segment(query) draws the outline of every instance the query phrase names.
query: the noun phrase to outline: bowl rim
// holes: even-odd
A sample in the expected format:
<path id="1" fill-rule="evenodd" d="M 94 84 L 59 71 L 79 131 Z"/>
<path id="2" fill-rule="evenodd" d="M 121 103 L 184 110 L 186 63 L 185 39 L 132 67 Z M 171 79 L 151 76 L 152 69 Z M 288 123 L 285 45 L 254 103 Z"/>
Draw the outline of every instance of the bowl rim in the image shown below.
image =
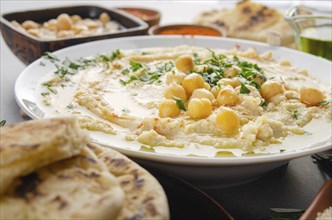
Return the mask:
<path id="1" fill-rule="evenodd" d="M 136 158 L 152 161 L 156 161 L 160 163 L 202 166 L 238 166 L 259 164 L 275 162 L 281 162 L 310 155 L 330 149 L 332 146 L 332 136 L 331 136 L 306 148 L 300 150 L 296 150 L 281 152 L 277 154 L 257 155 L 252 155 L 245 157 L 195 157 L 161 154 L 150 152 L 136 151 L 111 145 L 106 145 L 93 139 L 92 142 L 112 148 L 126 155 Z M 135 36 L 101 40 L 77 45 L 65 48 L 54 52 L 55 55 L 63 54 L 75 47 L 76 49 L 80 47 L 90 47 L 95 44 L 105 43 L 111 41 L 116 44 L 117 41 L 123 41 L 134 40 L 138 41 L 154 39 L 157 40 L 162 39 L 166 40 L 177 39 L 210 40 L 223 41 L 238 44 L 249 44 L 252 46 L 270 47 L 270 49 L 276 48 L 285 52 L 298 54 L 309 59 L 313 59 L 331 66 L 332 70 L 332 64 L 329 60 L 322 59 L 311 54 L 284 47 L 273 47 L 265 43 L 233 38 L 227 38 L 204 36 L 196 36 L 164 35 L 157 35 L 151 36 Z M 24 73 L 30 71 L 34 66 L 38 66 L 42 58 L 40 58 L 32 63 L 20 73 L 15 83 L 15 97 L 16 101 L 23 111 L 25 111 L 32 119 L 38 119 L 38 117 L 28 110 L 22 100 L 17 95 L 20 88 L 19 82 L 24 77 Z"/>
<path id="2" fill-rule="evenodd" d="M 137 6 L 139 7 L 131 6 L 117 6 L 116 9 L 125 11 L 127 13 L 132 14 L 124 10 L 129 9 L 133 9 L 143 11 L 148 11 L 154 13 L 152 16 L 148 16 L 147 15 L 148 19 L 143 19 L 141 20 L 147 21 L 156 20 L 161 18 L 161 12 L 158 10 L 153 8 L 145 7 L 141 7 Z"/>
<path id="3" fill-rule="evenodd" d="M 212 36 L 215 37 L 222 37 L 227 36 L 222 31 L 216 28 L 211 25 L 194 24 L 190 23 L 170 23 L 168 24 L 162 24 L 164 25 L 156 24 L 149 28 L 148 33 L 150 35 L 154 36 L 161 35 L 165 36 L 166 35 L 154 33 L 159 29 L 160 30 L 169 28 L 180 27 L 193 27 L 204 28 L 215 31 L 216 32 L 220 34 L 220 36 Z M 186 34 L 177 34 L 180 35 L 187 35 L 192 36 L 194 35 Z M 202 36 L 204 35 L 199 35 Z M 175 33 L 174 35 L 176 35 Z"/>
<path id="4" fill-rule="evenodd" d="M 142 20 L 128 13 L 125 13 L 115 8 L 109 8 L 99 5 L 95 4 L 87 5 L 78 5 L 72 4 L 74 5 L 69 5 L 53 7 L 48 7 L 38 8 L 30 10 L 20 11 L 14 11 L 6 13 L 1 14 L 0 20 L 0 24 L 5 25 L 13 31 L 19 33 L 28 38 L 36 41 L 41 43 L 60 42 L 65 42 L 74 40 L 78 39 L 82 40 L 87 39 L 92 39 L 100 37 L 116 35 L 116 34 L 127 33 L 138 31 L 143 31 L 148 29 L 148 24 Z M 72 37 L 56 39 L 45 39 L 33 36 L 14 27 L 9 20 L 4 17 L 6 16 L 17 13 L 40 12 L 44 10 L 54 10 L 69 9 L 73 8 L 97 8 L 105 10 L 109 12 L 120 14 L 122 16 L 126 17 L 134 22 L 138 25 L 137 27 L 120 30 L 116 32 L 112 33 L 104 33 L 90 36 Z M 117 22 L 121 24 L 118 20 Z"/>

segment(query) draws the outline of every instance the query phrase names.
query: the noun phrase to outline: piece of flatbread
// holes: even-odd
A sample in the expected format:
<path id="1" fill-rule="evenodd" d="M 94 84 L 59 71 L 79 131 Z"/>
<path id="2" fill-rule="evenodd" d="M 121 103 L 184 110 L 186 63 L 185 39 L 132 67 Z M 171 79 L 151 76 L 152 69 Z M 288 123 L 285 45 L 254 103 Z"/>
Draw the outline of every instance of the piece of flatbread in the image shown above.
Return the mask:
<path id="1" fill-rule="evenodd" d="M 209 25 L 216 27 L 226 34 L 227 37 L 245 39 L 264 42 L 275 41 L 276 36 L 278 36 L 281 45 L 290 46 L 294 43 L 294 39 L 290 25 L 285 20 L 283 15 L 275 9 L 269 8 L 261 4 L 248 1 L 243 1 L 238 3 L 235 8 L 227 10 L 214 10 L 202 12 L 196 17 L 194 22 L 198 24 Z"/>
<path id="2" fill-rule="evenodd" d="M 41 167 L 59 160 L 65 159 L 79 154 L 81 147 L 86 145 L 88 139 L 83 130 L 79 128 L 78 122 L 73 118 L 57 118 L 53 119 L 34 120 L 13 125 L 8 125 L 0 128 L 0 171 L 1 175 L 0 182 L 0 195 L 6 192 L 7 188 L 12 183 L 13 179 L 19 176 L 23 176 Z"/>
<path id="3" fill-rule="evenodd" d="M 0 199 L 0 219 L 33 219 L 35 220 L 42 219 L 116 219 L 121 211 L 124 203 L 124 193 L 118 181 L 108 170 L 104 163 L 100 161 L 92 151 L 86 146 L 78 156 L 53 163 L 39 169 L 25 177 L 17 178 L 6 193 Z"/>
<path id="4" fill-rule="evenodd" d="M 155 219 L 161 220 L 170 218 L 168 203 L 166 195 L 161 185 L 150 173 L 133 161 L 124 155 L 116 151 L 109 148 L 103 147 L 93 144 L 87 145 L 93 150 L 99 159 L 105 163 L 111 173 L 115 175 L 125 193 L 125 199 L 124 204 L 117 218 L 118 219 Z"/>

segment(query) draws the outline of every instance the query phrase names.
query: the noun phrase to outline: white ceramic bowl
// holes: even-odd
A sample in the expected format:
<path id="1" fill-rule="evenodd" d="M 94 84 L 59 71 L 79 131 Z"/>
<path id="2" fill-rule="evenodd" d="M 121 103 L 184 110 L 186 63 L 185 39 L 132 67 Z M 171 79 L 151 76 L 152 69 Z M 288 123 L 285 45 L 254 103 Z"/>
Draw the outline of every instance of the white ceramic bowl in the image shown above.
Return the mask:
<path id="1" fill-rule="evenodd" d="M 327 126 L 325 129 L 319 130 L 319 124 L 310 128 L 314 134 L 310 139 L 306 139 L 302 136 L 298 136 L 295 142 L 285 142 L 285 147 L 294 149 L 276 154 L 246 157 L 222 158 L 210 158 L 166 155 L 162 154 L 132 150 L 126 146 L 127 142 L 116 142 L 111 138 L 104 140 L 94 133 L 90 132 L 94 142 L 113 148 L 133 158 L 140 163 L 160 169 L 179 176 L 199 186 L 206 187 L 215 187 L 235 185 L 252 180 L 282 165 L 287 163 L 292 159 L 309 155 L 329 149 L 331 146 L 331 126 Z M 98 41 L 75 46 L 58 51 L 54 53 L 57 57 L 62 58 L 68 57 L 72 59 L 76 59 L 87 56 L 95 55 L 100 53 L 113 51 L 117 49 L 134 49 L 154 47 L 171 47 L 185 44 L 205 47 L 210 48 L 217 48 L 232 49 L 236 47 L 242 49 L 254 47 L 260 53 L 267 51 L 271 51 L 277 60 L 288 60 L 295 66 L 306 69 L 320 80 L 331 83 L 332 69 L 331 62 L 308 54 L 286 48 L 278 47 L 273 47 L 266 44 L 236 39 L 232 39 L 212 37 L 170 36 L 143 36 L 141 37 L 130 37 Z M 53 65 L 40 66 L 41 60 L 37 60 L 26 68 L 18 78 L 15 87 L 15 93 L 17 102 L 22 109 L 33 119 L 50 117 L 47 113 L 43 111 L 41 106 L 38 106 L 35 96 L 36 92 L 35 88 L 38 81 L 44 74 L 55 70 Z"/>

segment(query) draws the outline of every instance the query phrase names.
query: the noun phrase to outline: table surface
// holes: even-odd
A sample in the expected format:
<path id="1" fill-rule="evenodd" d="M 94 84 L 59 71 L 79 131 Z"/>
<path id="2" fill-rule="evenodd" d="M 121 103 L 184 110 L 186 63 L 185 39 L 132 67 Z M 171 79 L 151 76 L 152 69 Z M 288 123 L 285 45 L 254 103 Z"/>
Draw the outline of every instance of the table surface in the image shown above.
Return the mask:
<path id="1" fill-rule="evenodd" d="M 270 208 L 287 208 L 306 209 L 322 185 L 329 178 L 319 170 L 317 165 L 313 163 L 311 157 L 303 157 L 290 162 L 285 172 L 272 172 L 252 182 L 243 185 L 226 188 L 205 190 L 208 194 L 223 206 L 233 216 L 237 219 L 268 219 L 270 215 Z M 234 5 L 235 1 L 169 1 L 94 1 L 93 4 L 111 7 L 116 6 L 124 6 L 129 5 L 149 7 L 159 9 L 162 14 L 161 24 L 176 23 L 191 23 L 195 16 L 199 11 L 230 6 Z M 0 80 L 1 82 L 0 119 L 5 119 L 8 124 L 19 122 L 24 120 L 19 113 L 19 108 L 15 101 L 14 92 L 14 88 L 15 80 L 25 67 L 25 65 L 17 59 L 7 46 L 1 37 L 1 71 Z M 7 1 L 1 0 L 1 13 L 39 8 L 43 8 L 57 6 L 79 4 L 90 4 L 86 1 L 44 1 L 40 0 L 36 1 Z M 285 1 L 271 1 L 265 4 L 276 4 L 277 7 L 283 10 L 300 1 L 293 2 Z M 331 3 L 328 1 L 316 1 L 314 6 L 320 6 L 331 9 Z M 314 3 L 304 0 L 304 4 L 312 5 Z"/>

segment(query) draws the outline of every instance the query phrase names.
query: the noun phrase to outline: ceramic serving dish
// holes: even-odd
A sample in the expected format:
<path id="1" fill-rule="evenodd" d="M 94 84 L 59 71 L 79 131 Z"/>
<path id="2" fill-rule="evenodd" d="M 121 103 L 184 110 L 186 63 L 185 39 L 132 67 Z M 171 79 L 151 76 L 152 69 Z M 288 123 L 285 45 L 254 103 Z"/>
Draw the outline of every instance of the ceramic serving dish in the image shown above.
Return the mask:
<path id="1" fill-rule="evenodd" d="M 54 8 L 48 8 L 35 10 L 14 12 L 1 15 L 1 33 L 7 45 L 12 51 L 23 63 L 28 64 L 37 59 L 47 51 L 51 52 L 70 46 L 92 41 L 126 36 L 141 35 L 146 33 L 148 26 L 145 22 L 138 18 L 127 13 L 123 13 L 122 11 L 114 9 L 110 9 L 98 6 L 84 5 L 80 6 L 74 6 Z M 99 34 L 91 36 L 79 37 L 73 37 L 57 39 L 51 39 L 51 40 L 39 38 L 20 30 L 12 25 L 11 21 L 15 21 L 21 23 L 27 20 L 31 20 L 36 22 L 41 23 L 57 18 L 60 14 L 65 13 L 72 15 L 78 15 L 84 18 L 96 19 L 102 12 L 105 12 L 114 20 L 120 24 L 120 30 L 116 32 Z"/>

